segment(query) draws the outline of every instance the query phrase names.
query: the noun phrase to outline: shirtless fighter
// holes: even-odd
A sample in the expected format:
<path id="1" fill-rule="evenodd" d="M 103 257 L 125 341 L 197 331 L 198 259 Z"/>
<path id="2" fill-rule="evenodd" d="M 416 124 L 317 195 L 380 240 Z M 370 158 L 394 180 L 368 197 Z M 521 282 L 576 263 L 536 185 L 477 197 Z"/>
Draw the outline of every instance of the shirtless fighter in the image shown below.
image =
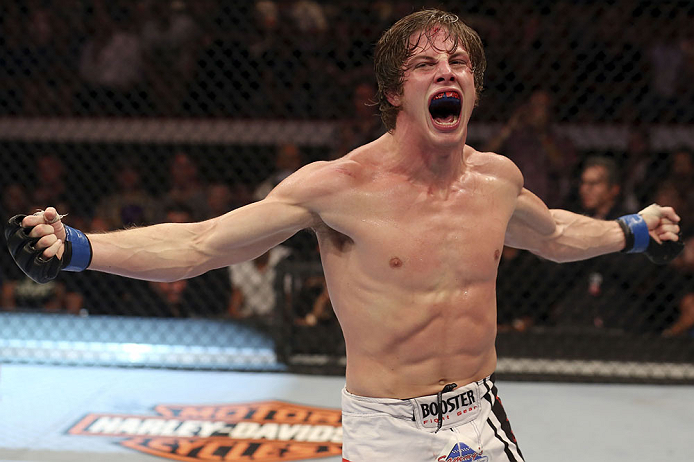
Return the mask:
<path id="1" fill-rule="evenodd" d="M 494 386 L 496 318 L 495 279 L 503 245 L 526 249 L 553 261 L 579 260 L 615 251 L 645 251 L 655 259 L 668 260 L 678 252 L 679 218 L 672 208 L 655 205 L 616 221 L 600 221 L 561 210 L 549 210 L 540 199 L 524 188 L 521 172 L 507 157 L 478 151 L 466 145 L 467 126 L 481 88 L 485 60 L 479 36 L 454 15 L 432 9 L 405 16 L 383 35 L 377 46 L 375 58 L 382 116 L 389 133 L 335 161 L 310 163 L 283 181 L 265 199 L 204 222 L 157 225 L 89 236 L 63 225 L 55 209 L 11 219 L 6 234 L 10 251 L 27 274 L 41 282 L 55 277 L 59 270 L 96 270 L 145 280 L 174 281 L 257 257 L 303 228 L 315 229 L 332 303 L 343 330 L 347 349 L 346 386 L 343 392 L 343 459 L 355 462 L 370 462 L 396 459 L 415 462 L 456 460 L 521 461 L 522 457 Z"/>

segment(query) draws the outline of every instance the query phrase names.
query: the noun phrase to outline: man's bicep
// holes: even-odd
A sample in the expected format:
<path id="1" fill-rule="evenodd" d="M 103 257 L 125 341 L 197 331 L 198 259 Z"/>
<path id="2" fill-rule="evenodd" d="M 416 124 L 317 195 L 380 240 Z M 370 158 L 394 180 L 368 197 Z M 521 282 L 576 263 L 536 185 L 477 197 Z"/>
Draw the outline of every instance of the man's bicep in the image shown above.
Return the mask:
<path id="1" fill-rule="evenodd" d="M 284 241 L 300 230 L 311 226 L 315 220 L 314 214 L 303 206 L 271 198 L 267 198 L 229 212 L 208 222 L 208 229 L 202 239 L 202 250 L 214 257 L 216 267 L 224 266 L 255 258 Z"/>
<path id="2" fill-rule="evenodd" d="M 557 228 L 554 218 L 544 202 L 527 189 L 523 188 L 517 199 L 516 206 L 507 227 L 505 238 L 505 245 L 512 247 L 534 251 L 538 251 L 546 241 L 550 239 L 555 235 Z"/>

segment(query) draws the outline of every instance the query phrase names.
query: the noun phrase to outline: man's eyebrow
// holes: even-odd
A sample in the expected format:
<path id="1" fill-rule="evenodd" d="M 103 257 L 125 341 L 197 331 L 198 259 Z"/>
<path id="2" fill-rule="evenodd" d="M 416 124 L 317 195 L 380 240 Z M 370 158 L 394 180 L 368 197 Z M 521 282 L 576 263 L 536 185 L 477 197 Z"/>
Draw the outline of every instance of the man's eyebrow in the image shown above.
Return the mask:
<path id="1" fill-rule="evenodd" d="M 458 57 L 463 56 L 461 57 L 469 58 L 469 53 L 466 51 L 462 49 L 458 50 L 457 50 L 449 55 L 452 57 Z"/>
<path id="2" fill-rule="evenodd" d="M 413 56 L 408 59 L 405 64 L 405 67 L 410 67 L 415 64 L 422 62 L 434 61 L 435 59 L 434 57 L 421 54 L 420 54 Z"/>
<path id="3" fill-rule="evenodd" d="M 425 50 L 418 53 L 412 56 L 407 60 L 406 65 L 407 66 L 417 62 L 428 61 L 434 61 L 438 58 L 433 54 L 427 52 L 431 50 Z M 469 55 L 467 51 L 463 49 L 459 49 L 449 54 L 449 59 L 454 58 L 458 58 L 462 57 L 468 59 L 470 59 Z"/>
<path id="4" fill-rule="evenodd" d="M 436 59 L 434 56 L 422 54 L 417 54 L 419 55 L 412 56 L 409 60 L 410 62 L 420 60 L 418 61 L 425 60 L 434 60 Z"/>

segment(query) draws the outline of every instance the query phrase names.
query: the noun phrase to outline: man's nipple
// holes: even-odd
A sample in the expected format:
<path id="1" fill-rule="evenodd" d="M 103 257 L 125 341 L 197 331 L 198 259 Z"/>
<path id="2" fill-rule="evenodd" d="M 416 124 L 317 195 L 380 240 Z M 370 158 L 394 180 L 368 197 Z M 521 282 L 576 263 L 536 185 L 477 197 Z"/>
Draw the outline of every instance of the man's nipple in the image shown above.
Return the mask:
<path id="1" fill-rule="evenodd" d="M 391 268 L 397 268 L 402 267 L 403 263 L 401 259 L 397 257 L 393 257 L 392 259 L 391 257 L 389 264 Z"/>
<path id="2" fill-rule="evenodd" d="M 501 253 L 499 249 L 496 249 L 494 253 L 494 260 L 499 260 Z"/>

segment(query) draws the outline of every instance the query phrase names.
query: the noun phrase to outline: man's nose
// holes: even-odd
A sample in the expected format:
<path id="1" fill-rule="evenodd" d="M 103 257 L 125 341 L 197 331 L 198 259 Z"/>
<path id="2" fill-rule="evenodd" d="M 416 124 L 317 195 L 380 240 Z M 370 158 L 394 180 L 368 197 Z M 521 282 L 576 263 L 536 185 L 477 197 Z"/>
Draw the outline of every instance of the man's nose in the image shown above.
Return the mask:
<path id="1" fill-rule="evenodd" d="M 452 69 L 448 61 L 442 61 L 437 64 L 436 82 L 454 82 L 456 79 Z"/>

